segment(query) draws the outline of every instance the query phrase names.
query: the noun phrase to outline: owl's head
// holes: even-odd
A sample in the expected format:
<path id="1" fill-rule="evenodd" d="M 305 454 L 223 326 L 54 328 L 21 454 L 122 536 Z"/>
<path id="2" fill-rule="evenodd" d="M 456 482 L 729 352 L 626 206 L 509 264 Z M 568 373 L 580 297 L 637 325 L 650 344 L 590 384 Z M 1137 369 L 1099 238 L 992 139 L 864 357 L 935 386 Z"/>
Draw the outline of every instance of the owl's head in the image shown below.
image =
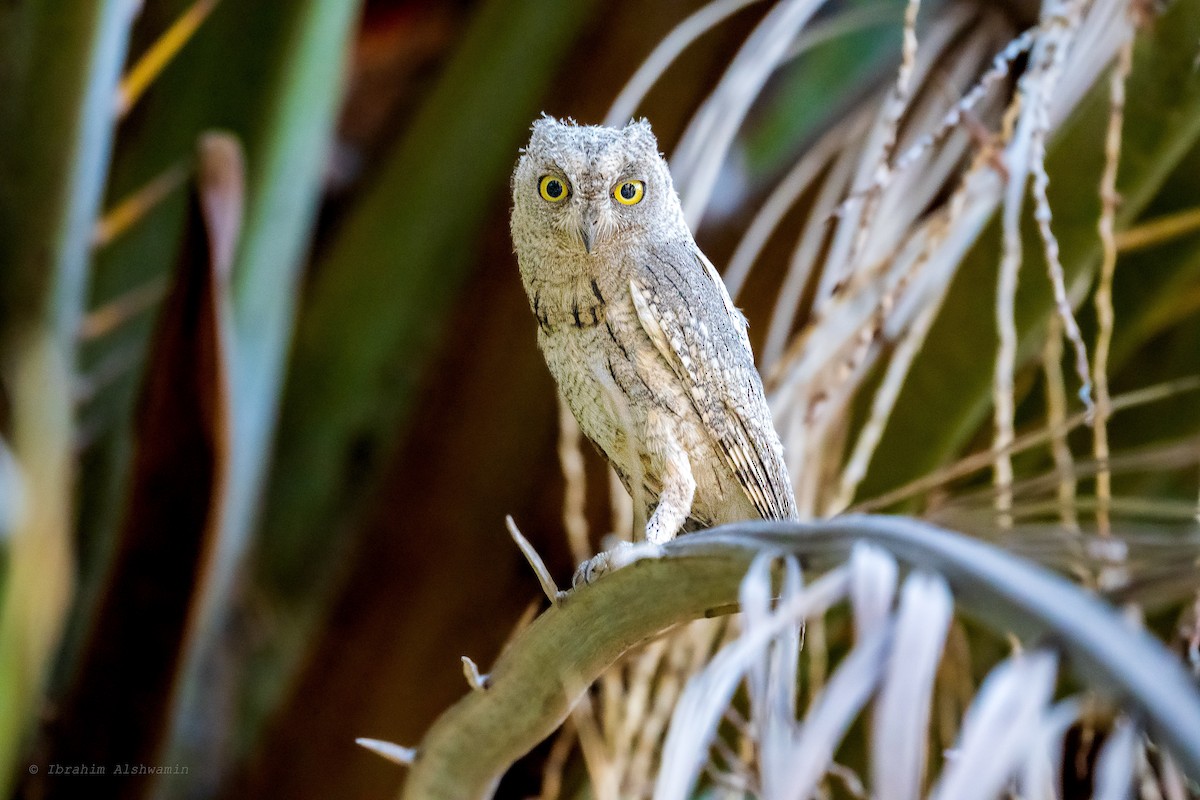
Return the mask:
<path id="1" fill-rule="evenodd" d="M 681 224 L 682 216 L 667 167 L 648 122 L 639 119 L 621 128 L 582 125 L 545 116 L 533 123 L 531 140 L 522 153 L 513 176 L 514 231 L 557 239 L 561 246 L 593 254 L 634 237 L 648 235 L 668 225 Z"/>

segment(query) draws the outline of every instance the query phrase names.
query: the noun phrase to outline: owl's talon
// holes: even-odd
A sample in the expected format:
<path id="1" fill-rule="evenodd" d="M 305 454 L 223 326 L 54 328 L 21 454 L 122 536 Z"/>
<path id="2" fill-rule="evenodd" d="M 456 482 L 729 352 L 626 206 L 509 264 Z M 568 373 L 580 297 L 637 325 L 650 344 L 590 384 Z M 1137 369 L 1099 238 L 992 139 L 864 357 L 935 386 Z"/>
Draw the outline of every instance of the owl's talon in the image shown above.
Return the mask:
<path id="1" fill-rule="evenodd" d="M 607 571 L 606 560 L 607 554 L 603 552 L 581 563 L 573 574 L 571 584 L 573 588 L 590 584 L 602 574 Z"/>
<path id="2" fill-rule="evenodd" d="M 612 548 L 600 553 L 579 565 L 572 578 L 572 587 L 591 584 L 607 573 L 612 572 L 641 560 L 661 557 L 662 551 L 661 545 L 646 542 L 632 543 L 624 540 Z"/>

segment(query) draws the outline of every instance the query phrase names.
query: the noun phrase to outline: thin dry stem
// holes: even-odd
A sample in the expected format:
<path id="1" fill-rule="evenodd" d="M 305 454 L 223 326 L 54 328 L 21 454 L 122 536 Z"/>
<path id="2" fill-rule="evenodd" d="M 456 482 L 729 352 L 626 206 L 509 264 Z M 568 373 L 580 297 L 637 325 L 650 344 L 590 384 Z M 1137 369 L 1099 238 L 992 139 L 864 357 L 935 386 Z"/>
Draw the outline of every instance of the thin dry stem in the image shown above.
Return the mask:
<path id="1" fill-rule="evenodd" d="M 1051 51 L 1033 96 L 1031 111 L 1032 121 L 1029 167 L 1033 180 L 1034 216 L 1042 241 L 1057 312 L 1063 323 L 1064 334 L 1074 349 L 1076 371 L 1082 384 L 1078 394 L 1090 412 L 1093 408 L 1091 393 L 1091 378 L 1086 347 L 1076 321 L 1068 295 L 1058 242 L 1052 228 L 1052 211 L 1048 197 L 1049 177 L 1045 167 L 1046 153 L 1046 139 L 1051 129 L 1050 104 L 1084 6 L 1083 2 L 1077 0 L 1063 5 L 1061 15 L 1052 19 L 1047 33 L 1048 47 Z"/>
<path id="2" fill-rule="evenodd" d="M 165 296 L 167 288 L 166 280 L 160 277 L 120 295 L 107 303 L 87 313 L 81 321 L 78 335 L 81 340 L 88 341 L 108 335 L 133 319 L 155 307 Z"/>
<path id="3" fill-rule="evenodd" d="M 936 699 L 936 725 L 937 739 L 943 750 L 949 748 L 957 739 L 960 733 L 963 714 L 968 707 L 975 692 L 970 645 L 962 620 L 953 618 L 948 631 L 945 652 L 938 669 Z"/>
<path id="4" fill-rule="evenodd" d="M 630 753 L 628 773 L 628 786 L 650 786 L 653 782 L 652 772 L 657 754 L 661 746 L 662 737 L 680 691 L 688 676 L 683 674 L 679 661 L 679 650 L 671 653 L 666 668 L 656 684 L 651 708 L 645 717 Z"/>
<path id="5" fill-rule="evenodd" d="M 878 176 L 888 172 L 880 169 L 881 157 L 887 157 L 896 139 L 895 124 L 890 118 L 899 113 L 908 129 L 916 131 L 935 124 L 945 111 L 945 98 L 932 90 L 900 97 L 893 90 L 876 102 L 881 108 L 862 145 L 854 146 L 851 155 L 858 161 L 851 188 L 862 200 L 843 205 L 837 215 L 838 222 L 814 297 L 815 312 L 819 316 L 836 297 L 847 280 L 859 280 L 858 286 L 868 285 L 876 270 L 858 270 L 864 265 L 878 266 L 891 258 L 916 223 L 924 204 L 944 188 L 948 173 L 957 170 L 957 157 L 949 164 L 942 159 L 958 148 L 952 147 L 937 155 L 944 169 L 909 170 L 903 181 L 885 180 L 887 192 L 871 188 L 879 184 Z M 935 74 L 945 77 L 949 83 L 970 82 L 976 75 L 976 56 L 989 49 L 999 23 L 993 15 L 982 15 L 968 5 L 952 5 L 934 21 L 924 35 L 919 56 L 913 65 L 909 85 L 926 86 Z M 864 211 L 875 218 L 875 224 L 866 225 L 870 234 L 863 241 Z M 878 195 L 878 214 L 870 209 L 867 200 Z M 923 203 L 917 195 L 927 198 Z"/>
<path id="6" fill-rule="evenodd" d="M 1047 14 L 1028 70 L 1020 81 L 1018 95 L 1010 110 L 1015 130 L 1006 154 L 1009 173 L 1002 216 L 1003 248 L 997 294 L 997 323 L 1000 341 L 994 375 L 995 432 L 994 449 L 997 453 L 994 466 L 995 506 L 1000 527 L 1011 527 L 1013 465 L 1007 450 L 1014 437 L 1013 425 L 1014 411 L 1013 385 L 1018 339 L 1015 318 L 1015 297 L 1022 258 L 1021 217 L 1028 177 L 1033 176 L 1034 215 L 1043 244 L 1056 306 L 1067 336 L 1075 348 L 1077 367 L 1083 387 L 1080 394 L 1090 409 L 1090 380 L 1086 353 L 1067 296 L 1057 240 L 1051 228 L 1052 217 L 1047 196 L 1048 178 L 1045 169 L 1045 139 L 1051 127 L 1050 104 L 1073 34 L 1081 18 L 1082 4 L 1063 3 Z"/>
<path id="7" fill-rule="evenodd" d="M 1187 779 L 1180 770 L 1174 759 L 1169 752 L 1159 749 L 1161 763 L 1162 777 L 1166 800 L 1188 800 L 1190 796 L 1186 787 Z"/>
<path id="8" fill-rule="evenodd" d="M 563 783 L 563 774 L 568 760 L 575 747 L 577 740 L 574 722 L 569 715 L 560 728 L 543 767 L 542 790 L 538 800 L 558 800 L 561 794 Z"/>
<path id="9" fill-rule="evenodd" d="M 931 304 L 917 318 L 897 347 L 887 365 L 883 380 L 872 399 L 870 416 L 859 432 L 854 447 L 838 482 L 838 493 L 830 509 L 832 513 L 839 513 L 849 507 L 859 486 L 866 475 L 869 464 L 881 439 L 911 366 L 917 355 L 936 316 L 937 305 Z"/>
<path id="10" fill-rule="evenodd" d="M 194 35 L 204 21 L 218 4 L 219 0 L 196 0 L 151 46 L 122 79 L 118 92 L 117 103 L 118 117 L 124 117 L 145 91 L 182 48 Z"/>
<path id="11" fill-rule="evenodd" d="M 883 380 L 873 399 L 870 416 L 859 432 L 855 445 L 838 481 L 838 494 L 828 508 L 829 513 L 838 513 L 852 502 L 854 494 L 865 475 L 872 456 L 883 434 L 887 422 L 909 370 L 926 337 L 949 286 L 949 281 L 943 281 L 925 298 L 911 323 L 902 329 L 899 342 L 887 365 Z M 965 181 L 955 191 L 945 206 L 944 214 L 932 218 L 923 231 L 924 238 L 914 237 L 920 243 L 920 249 L 910 266 L 904 267 L 904 256 L 896 258 L 892 269 L 899 272 L 894 285 L 883 292 L 878 302 L 876 317 L 872 324 L 878 330 L 885 331 L 889 320 L 901 316 L 896 309 L 897 301 L 925 268 L 926 264 L 944 243 L 956 220 L 963 211 L 969 195 L 969 182 Z M 976 157 L 971 171 L 984 168 L 993 156 L 992 148 L 986 145 Z"/>
<path id="12" fill-rule="evenodd" d="M 993 484 L 1000 489 L 996 497 L 996 508 L 1002 528 L 1011 526 L 1010 512 L 1012 504 L 1011 490 L 1005 489 L 1012 484 L 1013 470 L 1009 451 L 1014 439 L 1014 404 L 1013 389 L 1017 342 L 1015 315 L 1015 298 L 1022 259 L 1020 220 L 1024 197 L 1025 172 L 1021 171 L 1019 182 L 1011 173 L 1004 197 L 1002 216 L 1002 252 L 997 285 L 996 318 L 999 341 L 993 377 L 994 432 L 993 445 Z M 1006 119 L 1005 128 L 1016 125 L 1016 135 L 1020 136 L 1024 127 L 1019 120 L 1022 99 L 1019 94 L 1014 100 Z M 1010 145 L 1008 153 L 1019 153 L 1020 140 Z"/>
<path id="13" fill-rule="evenodd" d="M 1051 451 L 1059 481 L 1057 492 L 1061 522 L 1068 530 L 1078 530 L 1078 521 L 1076 513 L 1076 483 L 1073 456 L 1067 440 L 1069 429 L 1066 424 L 1068 408 L 1064 377 L 1061 362 L 1063 353 L 1061 320 L 1052 316 L 1042 356 L 1042 363 L 1046 384 L 1047 428 L 1054 432 L 1051 439 Z"/>
<path id="14" fill-rule="evenodd" d="M 619 748 L 616 732 L 624 719 L 625 683 L 625 668 L 621 665 L 616 665 L 601 676 L 597 683 L 598 709 L 597 716 L 598 730 L 603 739 L 608 757 L 607 767 L 614 775 L 613 781 L 615 786 L 620 787 L 624 770 L 623 755 Z"/>
<path id="15" fill-rule="evenodd" d="M 801 298 L 816 266 L 822 246 L 830 234 L 826 224 L 809 224 L 804 230 L 793 252 L 784 281 L 777 295 L 768 325 L 768 333 L 760 359 L 764 372 L 771 374 L 782 358 L 798 313 Z M 813 219 L 825 219 L 832 212 L 850 184 L 856 160 L 852 149 L 846 149 L 834 162 L 815 200 L 811 213 Z"/>
<path id="16" fill-rule="evenodd" d="M 557 603 L 565 593 L 560 592 L 552 576 L 540 556 L 524 536 L 520 532 L 511 516 L 506 516 L 506 525 L 511 536 L 533 570 L 545 595 L 553 603 Z"/>
<path id="17" fill-rule="evenodd" d="M 993 59 L 991 65 L 967 92 L 941 118 L 933 129 L 920 136 L 896 158 L 883 183 L 869 187 L 867 191 L 887 188 L 893 179 L 907 171 L 936 146 L 945 142 L 950 134 L 972 119 L 971 114 L 994 87 L 1011 73 L 1013 62 L 1030 48 L 1035 40 L 1036 28 L 1026 31 L 1010 41 Z M 848 196 L 837 209 L 835 216 L 844 216 L 850 204 L 862 200 L 865 192 L 856 192 Z"/>
<path id="18" fill-rule="evenodd" d="M 648 794 L 653 785 L 652 770 L 661 747 L 675 703 L 686 682 L 703 668 L 712 652 L 714 642 L 721 633 L 730 629 L 722 620 L 699 620 L 688 625 L 671 635 L 667 654 L 668 660 L 654 688 L 654 702 L 638 731 L 638 737 L 631 752 L 628 787 L 646 787 Z"/>
<path id="19" fill-rule="evenodd" d="M 731 715 L 728 710 L 724 718 L 732 725 L 736 738 L 737 750 L 739 758 L 743 763 L 752 765 L 757 764 L 758 743 L 753 729 L 747 720 L 743 719 L 736 711 Z M 731 800 L 744 800 L 741 795 Z M 757 783 L 761 784 L 761 779 Z"/>
<path id="20" fill-rule="evenodd" d="M 762 794 L 757 788 L 753 770 L 737 751 L 720 736 L 713 738 L 712 749 L 721 759 L 727 769 L 723 771 L 716 769 L 711 759 L 706 768 L 711 776 L 718 780 L 726 782 L 727 788 L 739 798 L 743 797 L 748 792 L 756 796 Z"/>
<path id="21" fill-rule="evenodd" d="M 993 483 L 998 489 L 995 506 L 1002 527 L 1011 527 L 1012 497 L 1010 487 L 1013 479 L 1013 470 L 1010 452 L 1014 439 L 1014 411 L 1013 388 L 1016 346 L 1016 334 L 1014 318 L 1014 302 L 1019 264 L 1018 257 L 1011 250 L 1002 261 L 1000 281 L 998 289 L 997 320 L 1000 341 L 996 359 L 993 394 L 995 431 L 993 441 Z"/>
<path id="22" fill-rule="evenodd" d="M 92 245 L 96 250 L 105 247 L 135 225 L 177 189 L 184 184 L 190 173 L 190 167 L 184 163 L 176 163 L 144 184 L 103 214 L 96 222 L 92 234 Z"/>
<path id="23" fill-rule="evenodd" d="M 731 797 L 740 799 L 748 794 L 755 797 L 759 794 L 755 789 L 754 785 L 736 773 L 725 772 L 715 768 L 711 761 L 704 766 L 704 772 L 712 781 L 715 788 L 725 793 L 719 796 L 719 800 L 727 800 Z"/>
<path id="24" fill-rule="evenodd" d="M 900 341 L 929 304 L 937 305 L 954 272 L 953 252 L 960 250 L 962 235 L 947 243 L 939 243 L 938 229 L 961 230 L 983 220 L 974 209 L 957 218 L 979 194 L 978 181 L 964 180 L 952 203 L 942 204 L 922 223 L 920 210 L 941 191 L 956 173 L 970 141 L 963 137 L 938 152 L 927 168 L 891 185 L 880 200 L 878 219 L 860 260 L 870 268 L 855 270 L 836 297 L 831 295 L 830 279 L 847 254 L 861 215 L 839 220 L 814 297 L 815 309 L 802 335 L 795 337 L 777 367 L 771 360 L 784 344 L 797 309 L 787 287 L 779 293 L 763 358 L 772 385 L 772 405 L 787 443 L 789 465 L 797 484 L 797 503 L 804 514 L 824 513 L 837 507 L 829 487 L 836 486 L 843 469 L 842 441 L 852 433 L 846 413 L 853 396 L 892 341 Z M 982 54 L 989 51 L 997 33 L 995 24 L 970 26 L 974 18 L 960 14 L 937 23 L 925 40 L 917 70 L 923 76 L 936 64 L 951 60 L 950 82 L 956 85 L 970 84 Z M 886 138 L 882 116 L 870 135 L 869 155 L 861 155 L 861 145 L 851 144 L 838 164 L 858 165 L 858 182 L 869 181 L 879 152 Z M 926 92 L 905 112 L 909 127 L 919 130 L 944 116 L 945 101 L 934 92 Z M 811 247 L 808 263 L 815 263 L 827 233 L 810 224 L 805 233 Z M 802 259 L 799 247 L 785 286 Z M 799 281 L 789 289 L 794 294 L 803 283 Z M 959 37 L 969 30 L 966 43 Z"/>
<path id="25" fill-rule="evenodd" d="M 921 493 L 943 486 L 952 481 L 986 468 L 996 460 L 998 453 L 994 447 L 967 456 L 952 464 L 923 476 L 886 493 L 857 504 L 849 510 L 859 513 L 880 509 L 908 499 Z M 1112 413 L 1151 403 L 1182 393 L 1200 389 L 1200 378 L 1185 378 L 1148 387 L 1121 395 L 1112 400 Z M 1088 416 L 1084 411 L 1068 417 L 1061 429 L 1042 428 L 1013 439 L 1006 452 L 1010 455 L 1050 442 L 1055 435 L 1060 435 L 1088 422 Z"/>
<path id="26" fill-rule="evenodd" d="M 724 627 L 724 620 L 698 620 L 673 630 L 629 656 L 600 677 L 593 695 L 594 702 L 585 713 L 590 713 L 597 741 L 592 747 L 600 749 L 604 757 L 593 757 L 590 763 L 605 771 L 600 779 L 618 791 L 621 798 L 649 797 L 653 784 L 653 769 L 676 698 L 687 680 L 704 666 L 712 650 L 714 639 Z"/>
<path id="27" fill-rule="evenodd" d="M 1071 343 L 1074 355 L 1076 373 L 1081 381 L 1079 396 L 1089 411 L 1093 411 L 1092 382 L 1086 347 L 1074 315 L 1066 287 L 1064 268 L 1061 262 L 1059 244 L 1052 228 L 1052 213 L 1047 194 L 1049 178 L 1045 168 L 1045 138 L 1048 131 L 1048 114 L 1041 113 L 1047 127 L 1036 130 L 1032 142 L 1032 152 L 1031 169 L 1033 177 L 1034 215 L 1042 239 L 1057 312 L 1062 322 L 1065 337 Z"/>
<path id="28" fill-rule="evenodd" d="M 464 677 L 472 690 L 486 690 L 489 676 L 481 673 L 478 667 L 472 659 L 466 656 L 462 656 L 461 659 Z"/>
<path id="29" fill-rule="evenodd" d="M 411 765 L 418 754 L 416 749 L 404 747 L 387 741 L 369 738 L 361 737 L 355 739 L 356 744 L 394 763 L 405 766 Z"/>
<path id="30" fill-rule="evenodd" d="M 839 513 L 849 506 L 859 485 L 865 476 L 872 457 L 883 435 L 886 426 L 912 364 L 920 350 L 935 318 L 948 284 L 943 284 L 940 294 L 928 299 L 927 303 L 903 334 L 887 365 L 883 379 L 872 400 L 870 415 L 860 430 L 854 446 L 838 481 L 838 492 L 828 510 L 831 514 Z M 931 224 L 930 235 L 909 273 L 901 276 L 896 287 L 884 295 L 880 302 L 878 327 L 882 330 L 888 314 L 892 311 L 895 296 L 903 291 L 912 275 L 919 272 L 931 255 L 943 243 L 949 220 L 954 218 L 960 210 L 965 194 L 959 189 L 948 205 L 947 222 L 937 218 Z"/>
<path id="31" fill-rule="evenodd" d="M 921 0 L 907 0 L 904 18 L 902 54 L 895 85 L 884 107 L 882 119 L 883 139 L 875 166 L 871 189 L 867 193 L 863 203 L 863 209 L 850 254 L 843 268 L 846 272 L 836 281 L 840 285 L 856 267 L 864 249 L 879 202 L 882 188 L 887 182 L 891 171 L 891 160 L 897 141 L 900 121 L 909 105 L 912 92 L 912 81 L 915 70 L 918 45 L 916 26 Z"/>
<path id="32" fill-rule="evenodd" d="M 1192 504 L 1164 500 L 1148 500 L 1143 497 L 1125 497 L 1115 494 L 1109 501 L 1110 510 L 1131 520 L 1178 523 L 1192 519 Z M 1014 507 L 1014 519 L 1035 523 L 1059 511 L 1059 502 L 1056 498 L 1046 502 L 1019 500 Z M 1124 548 L 1115 537 L 1099 538 L 1095 546 L 1103 557 L 1120 561 Z M 963 521 L 971 519 L 968 515 L 947 513 L 959 505 L 967 505 L 971 498 L 964 497 L 941 509 L 941 513 L 926 518 L 948 524 L 955 520 Z M 1055 479 L 1051 476 L 1039 475 L 1018 483 L 1017 487 L 1027 492 L 1043 490 Z M 1094 513 L 1096 506 L 1094 499 L 1086 496 L 1077 499 L 1076 508 L 1080 513 Z M 1072 574 L 1089 587 L 1095 585 L 1095 577 L 1073 565 Z M 1081 474 L 1094 474 L 1094 465 L 1089 462 L 1082 465 Z M 1169 459 L 1182 460 L 1177 452 L 1164 455 Z M 1078 550 L 1074 555 L 1085 554 L 1083 550 Z M 1163 465 L 1157 462 L 1149 466 L 1155 467 Z M 1193 456 L 1188 462 L 1196 462 Z"/>
<path id="33" fill-rule="evenodd" d="M 638 732 L 650 712 L 655 676 L 663 662 L 668 641 L 676 637 L 668 636 L 651 643 L 633 660 L 628 669 L 629 678 L 619 708 L 620 718 L 616 727 L 615 735 L 610 738 L 614 750 L 619 756 L 623 776 L 628 776 Z"/>
<path id="34" fill-rule="evenodd" d="M 1150 446 L 1111 457 L 1107 465 L 1115 474 L 1166 470 L 1192 466 L 1200 460 L 1200 438 L 1189 437 L 1171 443 Z M 1014 495 L 1026 498 L 1047 493 L 1057 488 L 1060 478 L 1055 469 L 1013 482 Z M 1130 498 L 1130 502 L 1124 505 L 1127 514 L 1136 507 L 1144 512 L 1141 516 L 1164 516 L 1179 520 L 1181 508 L 1191 508 L 1167 501 Z M 989 495 L 994 489 L 985 488 L 958 493 L 946 507 L 965 507 Z M 1022 501 L 1019 509 L 1023 515 L 1040 515 L 1057 510 L 1058 499 L 1042 505 Z M 1074 473 L 1077 480 L 1094 476 L 1100 468 L 1100 464 L 1090 459 L 1075 462 Z M 1094 509 L 1096 504 L 1092 498 L 1078 498 L 1075 505 L 1081 509 Z M 1115 550 L 1119 549 L 1114 539 L 1101 537 L 1102 546 Z M 1118 499 L 1114 497 L 1110 499 L 1115 509 Z"/>
<path id="35" fill-rule="evenodd" d="M 831 131 L 819 139 L 777 184 L 750 222 L 729 261 L 723 277 L 731 297 L 736 300 L 751 270 L 771 236 L 798 199 L 837 156 L 847 148 L 847 141 L 854 141 L 861 135 L 869 116 L 861 111 L 848 119 L 835 124 Z M 814 217 L 820 212 L 813 211 Z"/>
<path id="36" fill-rule="evenodd" d="M 1120 47 L 1110 81 L 1110 107 L 1105 142 L 1105 165 L 1100 184 L 1101 214 L 1097 227 L 1103 249 L 1099 280 L 1094 299 L 1098 323 L 1093 370 L 1097 407 L 1093 423 L 1093 455 L 1104 466 L 1109 458 L 1108 419 L 1111 413 L 1107 370 L 1114 323 L 1112 296 L 1117 257 L 1117 245 L 1114 233 L 1116 212 L 1119 201 L 1116 185 L 1122 138 L 1125 100 L 1125 84 L 1132 67 L 1132 30 Z M 1096 477 L 1097 523 L 1101 535 L 1109 535 L 1111 523 L 1107 507 L 1111 494 L 1111 474 L 1105 465 Z"/>
<path id="37" fill-rule="evenodd" d="M 744 43 L 716 87 L 693 117 L 672 158 L 671 166 L 686 218 L 691 226 L 698 224 L 708 203 L 721 164 L 750 106 L 771 74 L 786 54 L 795 35 L 817 9 L 818 0 L 785 0 L 771 9 Z"/>
<path id="38" fill-rule="evenodd" d="M 1200 232 L 1200 208 L 1191 208 L 1183 211 L 1159 217 L 1116 234 L 1115 239 L 1117 251 L 1123 253 L 1154 246 L 1185 236 Z"/>
<path id="39" fill-rule="evenodd" d="M 1010 74 L 1015 60 L 1030 49 L 1035 39 L 1036 29 L 1029 29 L 1010 41 L 994 58 L 990 67 L 975 84 L 946 114 L 933 130 L 923 135 L 896 158 L 892 171 L 893 175 L 908 169 L 929 150 L 941 142 L 963 122 L 965 116 L 974 110 L 991 89 Z"/>
<path id="40" fill-rule="evenodd" d="M 618 774 L 612 767 L 611 755 L 597 719 L 590 695 L 583 691 L 579 701 L 571 711 L 571 717 L 576 727 L 581 750 L 590 780 L 592 793 L 597 800 L 619 800 L 620 783 Z"/>

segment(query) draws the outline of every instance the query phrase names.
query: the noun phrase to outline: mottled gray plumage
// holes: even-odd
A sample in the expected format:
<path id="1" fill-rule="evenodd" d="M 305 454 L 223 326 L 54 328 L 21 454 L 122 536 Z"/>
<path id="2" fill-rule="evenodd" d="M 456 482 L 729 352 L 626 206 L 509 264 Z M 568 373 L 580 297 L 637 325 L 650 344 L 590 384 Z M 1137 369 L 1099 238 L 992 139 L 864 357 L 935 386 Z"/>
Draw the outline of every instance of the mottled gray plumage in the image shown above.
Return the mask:
<path id="1" fill-rule="evenodd" d="M 649 124 L 640 120 L 621 129 L 575 125 L 546 117 L 538 120 L 514 171 L 512 233 L 523 283 L 538 323 L 538 342 L 560 390 L 584 432 L 607 458 L 631 493 L 651 543 L 664 543 L 680 531 L 756 517 L 775 519 L 796 516 L 794 496 L 747 337 L 745 319 L 733 305 L 718 274 L 695 244 Z M 644 184 L 644 192 L 634 204 L 619 202 L 638 195 L 630 181 Z"/>

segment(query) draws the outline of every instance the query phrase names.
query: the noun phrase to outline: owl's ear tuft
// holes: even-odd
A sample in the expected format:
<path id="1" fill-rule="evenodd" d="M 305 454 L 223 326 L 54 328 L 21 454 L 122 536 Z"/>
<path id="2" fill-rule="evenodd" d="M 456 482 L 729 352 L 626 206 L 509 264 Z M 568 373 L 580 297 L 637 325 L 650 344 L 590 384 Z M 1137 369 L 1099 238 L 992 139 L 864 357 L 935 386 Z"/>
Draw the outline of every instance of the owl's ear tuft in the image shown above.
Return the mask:
<path id="1" fill-rule="evenodd" d="M 539 118 L 535 119 L 531 127 L 531 135 L 529 143 L 523 152 L 539 152 L 553 146 L 564 123 L 554 117 L 543 112 Z"/>
<path id="2" fill-rule="evenodd" d="M 627 141 L 657 154 L 658 150 L 657 142 L 649 122 L 645 117 L 632 120 L 626 124 L 622 131 Z"/>
<path id="3" fill-rule="evenodd" d="M 559 120 L 543 111 L 539 117 L 534 120 L 531 130 L 535 133 L 563 124 Z"/>

